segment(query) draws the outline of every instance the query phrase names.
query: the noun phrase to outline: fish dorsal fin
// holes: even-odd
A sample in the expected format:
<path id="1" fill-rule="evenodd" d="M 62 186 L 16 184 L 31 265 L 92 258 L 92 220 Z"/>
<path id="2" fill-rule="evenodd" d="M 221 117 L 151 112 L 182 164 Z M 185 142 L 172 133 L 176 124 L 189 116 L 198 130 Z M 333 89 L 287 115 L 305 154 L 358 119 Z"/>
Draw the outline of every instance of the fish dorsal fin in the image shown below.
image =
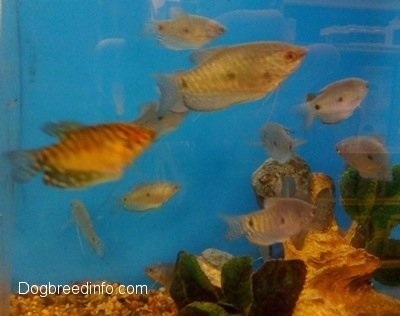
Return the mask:
<path id="1" fill-rule="evenodd" d="M 185 12 L 180 8 L 176 7 L 172 7 L 169 11 L 169 14 L 172 19 L 182 19 L 187 18 L 188 14 Z"/>
<path id="2" fill-rule="evenodd" d="M 283 198 L 275 197 L 267 197 L 269 198 L 265 198 L 263 204 L 263 208 L 266 209 L 271 207 L 280 201 Z"/>
<path id="3" fill-rule="evenodd" d="M 313 100 L 317 97 L 317 94 L 313 93 L 308 93 L 306 97 L 306 101 L 309 102 Z"/>
<path id="4" fill-rule="evenodd" d="M 371 135 L 372 138 L 375 139 L 375 140 L 383 145 L 386 145 L 386 141 L 384 137 L 380 135 L 374 134 L 376 135 Z"/>
<path id="5" fill-rule="evenodd" d="M 73 131 L 75 131 L 83 128 L 86 127 L 85 125 L 75 121 L 61 121 L 57 123 L 48 123 L 44 125 L 43 124 L 42 131 L 45 133 L 51 136 L 62 138 L 67 134 Z"/>
<path id="6" fill-rule="evenodd" d="M 199 64 L 203 63 L 210 59 L 216 55 L 220 52 L 225 50 L 225 47 L 220 47 L 216 48 L 208 49 L 197 51 L 191 54 L 190 58 L 194 64 Z"/>

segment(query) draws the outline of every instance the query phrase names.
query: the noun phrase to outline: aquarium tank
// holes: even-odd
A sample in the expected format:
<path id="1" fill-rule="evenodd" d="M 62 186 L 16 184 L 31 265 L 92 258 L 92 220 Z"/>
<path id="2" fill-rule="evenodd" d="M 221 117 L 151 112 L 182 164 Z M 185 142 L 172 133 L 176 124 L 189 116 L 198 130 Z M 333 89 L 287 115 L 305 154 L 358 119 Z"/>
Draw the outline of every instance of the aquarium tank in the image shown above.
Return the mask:
<path id="1" fill-rule="evenodd" d="M 400 309 L 400 2 L 393 0 L 217 0 L 142 0 L 138 1 L 0 0 L 0 156 L 0 315 L 68 315 L 179 315 L 357 315 L 395 315 Z"/>

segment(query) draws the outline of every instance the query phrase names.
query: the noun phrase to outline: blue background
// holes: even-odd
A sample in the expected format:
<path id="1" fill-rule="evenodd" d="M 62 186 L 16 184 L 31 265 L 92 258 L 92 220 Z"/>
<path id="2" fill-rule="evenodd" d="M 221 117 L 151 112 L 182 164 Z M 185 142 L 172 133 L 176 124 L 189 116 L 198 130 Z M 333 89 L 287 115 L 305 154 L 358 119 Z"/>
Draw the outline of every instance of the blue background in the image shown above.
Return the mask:
<path id="1" fill-rule="evenodd" d="M 278 90 L 262 100 L 231 107 L 222 111 L 210 113 L 191 113 L 176 131 L 160 139 L 131 166 L 120 181 L 100 185 L 84 190 L 62 190 L 45 186 L 39 176 L 28 183 L 15 185 L 14 212 L 10 218 L 13 234 L 11 268 L 14 287 L 19 281 L 38 284 L 66 284 L 81 280 L 103 279 L 131 284 L 152 283 L 144 274 L 144 267 L 160 261 L 174 261 L 178 251 L 183 250 L 198 253 L 209 247 L 259 257 L 258 248 L 243 239 L 231 242 L 224 239 L 226 227 L 220 218 L 220 214 L 241 214 L 258 209 L 250 181 L 251 175 L 268 156 L 260 145 L 259 130 L 268 121 L 276 121 L 290 128 L 296 137 L 307 141 L 298 148 L 298 154 L 307 160 L 314 172 L 327 172 L 337 183 L 346 164 L 334 151 L 334 144 L 348 135 L 373 134 L 385 138 L 394 163 L 399 163 L 400 105 L 399 64 L 400 42 L 399 3 L 395 1 L 334 1 L 293 1 L 219 0 L 166 1 L 20 0 L 17 7 L 19 56 L 20 60 L 20 97 L 5 109 L 19 128 L 4 135 L 10 139 L 19 138 L 19 148 L 27 149 L 45 146 L 56 141 L 39 130 L 48 121 L 75 120 L 89 125 L 112 121 L 129 121 L 138 117 L 142 104 L 160 97 L 152 75 L 191 68 L 190 51 L 171 51 L 159 45 L 154 37 L 146 31 L 146 24 L 152 19 L 166 19 L 171 7 L 179 7 L 186 11 L 216 19 L 228 28 L 228 32 L 207 46 L 229 45 L 260 40 L 278 40 L 308 46 L 309 53 L 300 69 L 285 81 Z M 369 94 L 352 117 L 338 125 L 327 126 L 317 121 L 307 130 L 299 110 L 308 92 L 317 92 L 328 83 L 350 76 L 362 77 L 370 83 Z M 144 214 L 124 211 L 117 200 L 137 183 L 156 180 L 169 180 L 181 183 L 182 190 L 162 208 Z M 82 246 L 71 214 L 70 201 L 79 198 L 87 205 L 98 234 L 104 242 L 105 254 L 101 258 L 89 247 L 81 234 Z M 348 228 L 350 221 L 337 202 L 336 214 L 341 227 Z M 12 142 L 3 141 L 3 151 L 17 148 Z M 352 32 L 342 32 L 345 25 L 357 25 Z M 4 201 L 4 209 L 12 210 Z"/>

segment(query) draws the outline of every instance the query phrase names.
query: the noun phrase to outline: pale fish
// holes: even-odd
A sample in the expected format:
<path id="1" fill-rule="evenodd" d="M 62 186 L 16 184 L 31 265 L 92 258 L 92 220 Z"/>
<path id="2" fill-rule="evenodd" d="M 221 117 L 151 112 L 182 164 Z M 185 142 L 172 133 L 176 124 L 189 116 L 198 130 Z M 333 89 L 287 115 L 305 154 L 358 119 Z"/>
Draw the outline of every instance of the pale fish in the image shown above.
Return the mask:
<path id="1" fill-rule="evenodd" d="M 145 183 L 141 184 L 133 188 L 130 192 L 126 194 L 121 198 L 124 206 L 126 209 L 136 211 L 144 211 L 161 207 L 165 203 L 176 194 L 179 190 L 181 186 L 177 183 L 164 181 L 155 181 L 157 182 Z"/>
<path id="2" fill-rule="evenodd" d="M 264 203 L 264 209 L 241 216 L 224 216 L 223 218 L 227 223 L 229 227 L 227 237 L 231 239 L 239 237 L 243 235 L 251 242 L 260 246 L 266 246 L 285 241 L 310 227 L 316 212 L 316 206 L 296 198 L 267 198 Z"/>
<path id="3" fill-rule="evenodd" d="M 146 274 L 152 279 L 156 282 L 160 284 L 168 291 L 169 291 L 171 285 L 173 280 L 175 267 L 175 263 L 160 263 L 149 266 L 145 270 Z"/>
<path id="4" fill-rule="evenodd" d="M 76 200 L 71 201 L 72 213 L 75 219 L 76 223 L 79 227 L 81 231 L 84 235 L 89 244 L 92 248 L 99 256 L 103 256 L 104 252 L 104 247 L 102 242 L 100 238 L 95 231 L 89 214 L 85 206 L 82 201 Z"/>
<path id="5" fill-rule="evenodd" d="M 181 10 L 174 7 L 171 11 L 171 19 L 165 20 L 151 21 L 147 28 L 152 33 L 157 34 L 158 39 L 161 44 L 166 47 L 173 50 L 197 49 L 205 45 L 226 32 L 226 28 L 216 21 L 206 17 L 196 15 L 188 14 Z"/>
<path id="6" fill-rule="evenodd" d="M 292 138 L 289 129 L 280 124 L 276 123 L 268 123 L 261 129 L 261 136 L 262 142 L 265 148 L 271 157 L 276 160 L 281 164 L 288 162 L 295 154 L 295 148 L 299 145 L 303 143 L 303 141 Z"/>
<path id="7" fill-rule="evenodd" d="M 183 118 L 183 114 L 168 112 L 163 118 L 159 117 L 157 104 L 151 103 L 146 107 L 144 112 L 140 118 L 132 122 L 118 122 L 93 125 L 84 125 L 78 122 L 66 121 L 46 124 L 43 129 L 47 134 L 59 138 L 56 143 L 38 149 L 8 152 L 7 157 L 12 164 L 14 179 L 18 181 L 27 181 L 37 174 L 42 173 L 45 184 L 61 188 L 84 188 L 106 182 L 118 180 L 124 173 L 125 169 L 137 159 L 145 150 L 151 146 L 158 137 L 179 125 Z"/>
<path id="8" fill-rule="evenodd" d="M 390 162 L 390 155 L 382 140 L 377 137 L 371 136 L 354 136 L 345 139 L 336 144 L 336 151 L 344 158 L 348 165 L 349 165 L 357 170 L 362 178 L 386 181 L 392 181 L 392 174 Z"/>
<path id="9" fill-rule="evenodd" d="M 161 93 L 160 107 L 162 112 L 172 111 L 183 112 L 190 110 L 199 111 L 213 111 L 223 109 L 235 104 L 257 100 L 262 98 L 279 87 L 281 83 L 299 67 L 307 53 L 307 49 L 301 46 L 280 42 L 252 42 L 252 43 L 213 48 L 195 53 L 192 59 L 199 65 L 191 70 L 178 72 L 168 75 L 159 75 L 155 77 Z"/>
<path id="10" fill-rule="evenodd" d="M 330 124 L 335 124 L 350 117 L 363 100 L 368 92 L 368 82 L 360 78 L 353 77 L 355 78 L 348 78 L 331 83 L 322 89 L 319 93 L 315 94 L 311 93 L 307 95 L 307 102 L 306 106 L 308 114 L 307 121 L 307 126 L 310 126 L 315 116 L 317 116 L 323 123 Z"/>

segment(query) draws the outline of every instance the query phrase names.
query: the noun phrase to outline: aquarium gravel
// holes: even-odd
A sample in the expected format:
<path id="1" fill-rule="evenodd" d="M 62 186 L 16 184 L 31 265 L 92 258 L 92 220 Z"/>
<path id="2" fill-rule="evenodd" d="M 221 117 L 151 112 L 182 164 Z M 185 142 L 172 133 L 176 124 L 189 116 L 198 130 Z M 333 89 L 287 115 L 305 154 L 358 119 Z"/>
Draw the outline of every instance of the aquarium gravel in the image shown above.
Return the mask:
<path id="1" fill-rule="evenodd" d="M 42 297 L 38 295 L 12 295 L 10 299 L 10 316 L 32 315 L 51 316 L 65 316 L 114 315 L 133 315 L 138 316 L 145 315 L 172 316 L 177 315 L 177 309 L 175 304 L 171 297 L 162 288 L 158 290 L 149 290 L 147 294 L 115 294 L 111 295 L 105 294 L 55 294 Z M 116 283 L 107 283 L 112 285 L 115 290 L 120 285 Z"/>

